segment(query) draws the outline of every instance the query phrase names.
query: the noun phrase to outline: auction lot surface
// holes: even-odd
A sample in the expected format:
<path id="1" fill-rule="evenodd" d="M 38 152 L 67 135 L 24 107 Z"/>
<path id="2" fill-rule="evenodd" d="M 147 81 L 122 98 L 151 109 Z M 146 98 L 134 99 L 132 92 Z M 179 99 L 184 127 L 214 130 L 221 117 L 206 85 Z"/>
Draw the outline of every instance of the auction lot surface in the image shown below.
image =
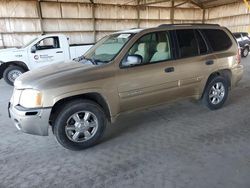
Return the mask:
<path id="1" fill-rule="evenodd" d="M 250 188 L 250 61 L 250 56 L 241 63 L 245 66 L 244 77 L 237 88 L 230 93 L 229 98 L 223 109 L 216 111 L 210 111 L 199 102 L 185 101 L 175 103 L 136 113 L 122 116 L 114 125 L 110 125 L 103 142 L 92 148 L 78 152 L 67 150 L 58 145 L 51 133 L 49 137 L 33 136 L 19 132 L 8 119 L 7 112 L 7 104 L 12 92 L 12 88 L 0 80 L 0 187 L 88 187 L 127 187 L 192 188 Z"/>

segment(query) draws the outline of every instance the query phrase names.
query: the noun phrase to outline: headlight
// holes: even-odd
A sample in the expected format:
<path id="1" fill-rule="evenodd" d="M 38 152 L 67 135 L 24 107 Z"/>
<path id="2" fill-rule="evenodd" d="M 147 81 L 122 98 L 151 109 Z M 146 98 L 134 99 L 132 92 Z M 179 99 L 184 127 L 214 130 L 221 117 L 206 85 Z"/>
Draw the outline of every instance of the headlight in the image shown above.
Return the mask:
<path id="1" fill-rule="evenodd" d="M 27 108 L 35 108 L 42 107 L 42 93 L 40 91 L 31 89 L 25 89 L 27 90 L 23 90 L 20 97 L 19 104 L 24 107 Z"/>
<path id="2" fill-rule="evenodd" d="M 14 89 L 13 92 L 10 102 L 15 106 L 19 104 L 20 97 L 22 92 L 22 90 L 20 90 Z"/>

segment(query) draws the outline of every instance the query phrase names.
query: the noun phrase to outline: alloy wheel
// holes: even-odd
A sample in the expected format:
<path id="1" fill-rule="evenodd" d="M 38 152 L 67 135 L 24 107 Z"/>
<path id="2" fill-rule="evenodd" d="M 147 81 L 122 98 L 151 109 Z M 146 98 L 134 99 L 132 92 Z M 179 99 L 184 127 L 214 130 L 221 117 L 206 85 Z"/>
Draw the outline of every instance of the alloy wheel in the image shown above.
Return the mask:
<path id="1" fill-rule="evenodd" d="M 81 111 L 74 114 L 68 118 L 67 123 L 65 127 L 65 131 L 66 135 L 71 141 L 76 142 L 84 142 L 91 139 L 95 134 L 97 132 L 98 126 L 98 121 L 96 116 L 92 113 L 88 111 Z"/>

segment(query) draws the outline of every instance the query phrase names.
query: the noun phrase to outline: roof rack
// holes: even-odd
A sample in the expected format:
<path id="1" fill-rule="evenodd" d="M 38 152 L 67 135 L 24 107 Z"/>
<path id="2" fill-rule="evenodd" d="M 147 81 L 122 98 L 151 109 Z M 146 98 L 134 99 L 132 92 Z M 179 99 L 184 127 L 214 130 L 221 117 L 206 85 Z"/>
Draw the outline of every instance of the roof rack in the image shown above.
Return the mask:
<path id="1" fill-rule="evenodd" d="M 162 27 L 177 26 L 221 26 L 218 24 L 200 24 L 192 23 L 194 24 L 190 23 L 192 24 L 186 23 L 188 24 L 183 23 L 185 24 L 162 24 L 157 27 Z"/>

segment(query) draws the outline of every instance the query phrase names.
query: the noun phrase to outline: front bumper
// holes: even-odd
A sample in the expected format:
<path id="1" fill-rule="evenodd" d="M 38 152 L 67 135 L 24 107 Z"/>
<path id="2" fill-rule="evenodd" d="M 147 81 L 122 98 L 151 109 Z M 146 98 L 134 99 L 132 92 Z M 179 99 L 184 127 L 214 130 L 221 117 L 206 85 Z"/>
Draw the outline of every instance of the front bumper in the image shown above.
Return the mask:
<path id="1" fill-rule="evenodd" d="M 51 111 L 51 108 L 33 109 L 25 109 L 21 107 L 17 106 L 13 106 L 10 102 L 8 108 L 9 115 L 12 121 L 17 128 L 17 129 L 29 134 L 44 136 L 48 136 L 49 120 L 50 115 Z"/>

